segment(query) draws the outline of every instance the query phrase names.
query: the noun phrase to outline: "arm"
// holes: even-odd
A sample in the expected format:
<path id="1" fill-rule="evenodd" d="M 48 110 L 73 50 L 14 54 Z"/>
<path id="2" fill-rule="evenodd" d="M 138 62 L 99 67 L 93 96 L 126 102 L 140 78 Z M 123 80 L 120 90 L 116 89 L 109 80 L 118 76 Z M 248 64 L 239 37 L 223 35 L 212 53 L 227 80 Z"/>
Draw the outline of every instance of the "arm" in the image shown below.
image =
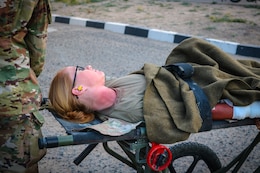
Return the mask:
<path id="1" fill-rule="evenodd" d="M 35 72 L 36 76 L 39 76 L 43 69 L 44 64 L 45 60 L 46 51 L 47 31 L 48 24 L 52 23 L 51 22 L 51 16 L 49 0 L 39 0 L 37 5 L 36 3 L 36 5 L 31 18 L 28 24 L 28 33 L 25 38 L 26 46 L 27 44 L 29 52 L 30 58 L 30 66 L 33 70 Z"/>

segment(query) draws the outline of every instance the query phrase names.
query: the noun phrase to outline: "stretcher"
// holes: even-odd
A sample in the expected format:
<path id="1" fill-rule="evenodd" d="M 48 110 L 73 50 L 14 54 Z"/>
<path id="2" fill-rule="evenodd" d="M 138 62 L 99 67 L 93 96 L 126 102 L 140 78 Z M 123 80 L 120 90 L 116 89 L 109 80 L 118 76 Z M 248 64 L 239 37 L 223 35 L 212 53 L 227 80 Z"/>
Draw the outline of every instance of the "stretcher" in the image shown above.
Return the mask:
<path id="1" fill-rule="evenodd" d="M 111 136 L 102 134 L 99 132 L 88 127 L 101 123 L 103 121 L 96 119 L 89 123 L 83 124 L 72 123 L 62 119 L 58 115 L 54 110 L 48 108 L 47 103 L 49 99 L 44 99 L 43 104 L 43 108 L 48 110 L 64 128 L 66 131 L 67 135 L 61 136 L 48 136 L 39 139 L 39 148 L 52 148 L 64 146 L 88 144 L 86 148 L 82 151 L 80 155 L 75 158 L 74 164 L 79 165 L 93 150 L 98 144 L 102 144 L 106 152 L 123 163 L 131 167 L 139 173 L 162 172 L 167 172 L 176 173 L 176 169 L 173 163 L 178 159 L 188 156 L 192 156 L 193 160 L 185 172 L 189 173 L 194 172 L 195 167 L 199 161 L 203 161 L 206 165 L 209 171 L 209 172 L 220 173 L 228 172 L 232 168 L 232 172 L 237 172 L 245 161 L 253 149 L 260 141 L 260 134 L 259 132 L 249 146 L 247 147 L 228 164 L 226 166 L 222 166 L 218 157 L 214 151 L 205 145 L 195 142 L 184 142 L 168 147 L 167 146 L 151 142 L 147 139 L 146 132 L 145 123 L 140 123 L 132 130 L 124 135 L 116 136 Z M 232 127 L 252 125 L 256 125 L 258 119 L 245 119 L 243 120 L 228 122 L 230 121 L 213 121 L 212 130 Z M 109 147 L 108 142 L 115 140 L 127 156 L 123 156 Z M 260 166 L 253 172 L 256 173 L 260 172 Z"/>

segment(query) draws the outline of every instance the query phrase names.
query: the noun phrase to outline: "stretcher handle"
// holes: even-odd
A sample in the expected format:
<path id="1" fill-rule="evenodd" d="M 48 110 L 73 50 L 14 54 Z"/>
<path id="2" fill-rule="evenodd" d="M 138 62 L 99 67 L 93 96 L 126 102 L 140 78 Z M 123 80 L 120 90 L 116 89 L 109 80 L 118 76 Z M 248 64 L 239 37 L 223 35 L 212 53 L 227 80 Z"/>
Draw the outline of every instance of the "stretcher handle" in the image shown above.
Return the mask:
<path id="1" fill-rule="evenodd" d="M 145 127 L 137 127 L 137 128 L 128 133 L 124 135 L 118 136 L 112 136 L 104 135 L 96 131 L 82 132 L 76 132 L 70 135 L 60 136 L 54 136 L 39 138 L 38 140 L 38 144 L 40 149 L 47 148 L 53 148 L 63 146 L 75 145 L 86 144 L 94 144 L 101 143 L 109 141 L 118 141 L 127 140 L 142 139 L 147 138 L 146 133 Z"/>
<path id="2" fill-rule="evenodd" d="M 241 120 L 237 120 L 239 121 L 234 120 L 230 120 L 230 122 L 227 120 L 225 120 L 213 121 L 213 125 L 212 127 L 213 131 L 215 129 L 219 129 L 228 128 L 242 126 L 252 125 L 256 125 L 256 120 L 254 119 L 245 119 Z"/>

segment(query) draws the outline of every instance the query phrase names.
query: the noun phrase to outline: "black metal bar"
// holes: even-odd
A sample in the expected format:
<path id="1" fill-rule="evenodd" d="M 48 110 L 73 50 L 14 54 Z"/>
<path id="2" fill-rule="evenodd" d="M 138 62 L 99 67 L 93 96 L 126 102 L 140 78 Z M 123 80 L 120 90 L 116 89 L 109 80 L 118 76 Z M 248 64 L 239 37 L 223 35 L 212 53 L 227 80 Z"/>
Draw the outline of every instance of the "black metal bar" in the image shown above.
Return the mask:
<path id="1" fill-rule="evenodd" d="M 127 155 L 130 160 L 132 161 L 133 165 L 135 165 L 137 172 L 138 173 L 142 173 L 144 172 L 144 168 L 143 170 L 142 165 L 145 165 L 137 162 L 139 161 L 137 161 L 135 155 L 138 155 L 136 154 L 140 155 L 140 151 L 141 153 L 140 149 L 136 149 L 134 152 L 136 153 L 131 152 L 130 149 L 130 145 L 129 147 L 126 143 L 120 142 L 118 142 L 118 143 L 123 150 Z"/>
<path id="2" fill-rule="evenodd" d="M 136 166 L 137 165 L 135 165 L 124 157 L 115 152 L 111 149 L 110 148 L 107 143 L 106 141 L 104 144 L 103 142 L 103 146 L 106 152 L 115 158 L 119 160 L 124 163 L 130 167 L 131 167 L 136 170 L 137 169 Z"/>
<path id="3" fill-rule="evenodd" d="M 95 144 L 91 144 L 86 147 L 81 153 L 78 157 L 75 158 L 73 163 L 77 165 L 78 165 L 87 157 L 85 156 L 89 156 L 88 155 L 98 144 L 99 143 Z"/>
<path id="4" fill-rule="evenodd" d="M 238 163 L 234 169 L 233 172 L 238 172 L 238 171 L 249 155 L 253 149 L 260 141 L 260 131 L 253 141 L 242 153 L 240 160 L 239 159 Z"/>
<path id="5" fill-rule="evenodd" d="M 253 172 L 254 173 L 259 173 L 260 171 L 260 166 Z"/>
<path id="6" fill-rule="evenodd" d="M 225 173 L 229 170 L 235 165 L 236 165 L 236 166 L 232 172 L 232 173 L 236 173 L 240 168 L 241 166 L 244 162 L 253 149 L 260 141 L 260 132 L 259 132 L 250 145 L 246 148 L 234 159 L 226 166 L 220 169 L 213 173 Z"/>
<path id="7" fill-rule="evenodd" d="M 215 121 L 213 121 L 212 131 L 214 129 L 220 129 L 233 127 L 244 126 L 251 125 L 255 125 L 255 120 L 253 119 L 243 119 L 245 120 L 240 120 L 236 121 L 232 120 L 230 122 L 225 120 Z"/>

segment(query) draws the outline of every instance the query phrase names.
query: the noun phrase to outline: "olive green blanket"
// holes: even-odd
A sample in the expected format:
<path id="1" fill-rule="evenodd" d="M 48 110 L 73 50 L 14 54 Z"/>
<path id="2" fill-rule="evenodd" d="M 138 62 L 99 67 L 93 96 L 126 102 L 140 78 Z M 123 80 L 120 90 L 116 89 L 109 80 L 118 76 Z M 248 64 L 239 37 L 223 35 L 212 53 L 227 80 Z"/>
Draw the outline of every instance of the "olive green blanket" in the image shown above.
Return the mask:
<path id="1" fill-rule="evenodd" d="M 192 78 L 205 92 L 210 102 L 211 108 L 221 99 L 230 99 L 236 105 L 247 105 L 256 100 L 260 100 L 260 63 L 248 60 L 236 60 L 215 46 L 203 40 L 195 38 L 191 38 L 184 41 L 174 48 L 168 57 L 165 64 L 171 64 L 183 62 L 191 64 L 194 68 L 194 73 Z M 178 141 L 186 140 L 190 134 L 198 132 L 202 124 L 195 98 L 187 83 L 177 76 L 175 76 L 165 69 L 151 64 L 145 64 L 142 70 L 134 73 L 140 73 L 145 75 L 147 82 L 147 87 L 144 98 L 144 116 L 146 124 L 147 134 L 150 141 L 167 144 L 174 143 Z"/>

